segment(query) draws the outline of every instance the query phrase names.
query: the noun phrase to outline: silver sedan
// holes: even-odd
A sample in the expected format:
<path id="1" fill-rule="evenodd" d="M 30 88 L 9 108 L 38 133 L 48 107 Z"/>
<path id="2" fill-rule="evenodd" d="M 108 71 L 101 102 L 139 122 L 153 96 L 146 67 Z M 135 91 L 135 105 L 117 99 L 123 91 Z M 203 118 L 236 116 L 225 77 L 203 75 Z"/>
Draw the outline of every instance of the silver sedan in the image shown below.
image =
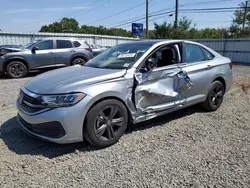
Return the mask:
<path id="1" fill-rule="evenodd" d="M 232 62 L 206 46 L 194 42 L 178 40 L 158 41 L 153 41 L 140 41 L 122 44 L 112 47 L 88 62 L 85 66 L 77 65 L 48 72 L 35 77 L 23 86 L 16 104 L 18 111 L 18 120 L 25 131 L 36 137 L 58 143 L 66 143 L 79 142 L 85 139 L 90 143 L 98 147 L 106 147 L 116 143 L 125 132 L 128 125 L 144 121 L 199 103 L 208 111 L 216 111 L 222 103 L 224 94 L 232 87 Z"/>

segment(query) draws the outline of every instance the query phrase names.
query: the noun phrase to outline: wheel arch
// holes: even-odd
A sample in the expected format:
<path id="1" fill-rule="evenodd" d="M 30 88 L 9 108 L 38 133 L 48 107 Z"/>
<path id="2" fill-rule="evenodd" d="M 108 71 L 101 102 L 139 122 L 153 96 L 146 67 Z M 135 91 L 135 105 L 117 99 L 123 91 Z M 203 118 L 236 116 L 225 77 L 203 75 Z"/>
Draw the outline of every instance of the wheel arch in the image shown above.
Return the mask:
<path id="1" fill-rule="evenodd" d="M 29 66 L 27 62 L 24 58 L 18 57 L 15 57 L 8 59 L 5 64 L 4 67 L 4 72 L 6 72 L 6 67 L 7 69 L 8 64 L 14 61 L 19 61 L 25 64 L 25 65 L 27 69 L 28 72 L 29 70 Z"/>
<path id="2" fill-rule="evenodd" d="M 212 83 L 216 81 L 220 81 L 223 85 L 224 89 L 225 92 L 227 88 L 226 87 L 226 82 L 224 78 L 220 76 L 216 77 L 212 82 Z"/>

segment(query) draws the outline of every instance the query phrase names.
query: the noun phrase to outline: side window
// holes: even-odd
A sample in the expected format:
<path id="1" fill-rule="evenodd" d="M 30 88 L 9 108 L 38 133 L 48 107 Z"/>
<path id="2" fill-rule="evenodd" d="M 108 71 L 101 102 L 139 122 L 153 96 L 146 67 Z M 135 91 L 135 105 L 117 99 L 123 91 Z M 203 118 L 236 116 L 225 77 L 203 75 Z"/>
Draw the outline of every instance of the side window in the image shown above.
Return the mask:
<path id="1" fill-rule="evenodd" d="M 204 48 L 201 47 L 201 49 L 203 52 L 205 56 L 206 61 L 207 60 L 210 60 L 214 58 L 214 55 L 210 52 Z"/>
<path id="2" fill-rule="evenodd" d="M 67 40 L 58 40 L 56 41 L 57 45 L 57 49 L 72 48 L 72 44 L 71 41 Z"/>
<path id="3" fill-rule="evenodd" d="M 53 40 L 46 40 L 48 41 L 44 41 L 40 42 L 37 46 L 39 51 L 40 50 L 46 50 L 53 49 Z"/>
<path id="4" fill-rule="evenodd" d="M 184 47 L 185 53 L 185 62 L 187 63 L 191 63 L 195 62 L 204 61 L 205 59 L 205 58 L 202 51 L 201 51 L 200 47 L 194 44 L 191 44 L 185 43 Z"/>
<path id="5" fill-rule="evenodd" d="M 177 58 L 178 60 L 177 55 L 176 48 L 172 45 L 167 45 L 169 46 L 165 46 L 159 49 L 154 53 L 152 54 L 151 58 L 157 59 L 157 67 L 161 67 L 170 65 L 177 64 Z"/>
<path id="6" fill-rule="evenodd" d="M 79 47 L 81 45 L 78 41 L 74 41 L 73 43 L 74 47 Z"/>

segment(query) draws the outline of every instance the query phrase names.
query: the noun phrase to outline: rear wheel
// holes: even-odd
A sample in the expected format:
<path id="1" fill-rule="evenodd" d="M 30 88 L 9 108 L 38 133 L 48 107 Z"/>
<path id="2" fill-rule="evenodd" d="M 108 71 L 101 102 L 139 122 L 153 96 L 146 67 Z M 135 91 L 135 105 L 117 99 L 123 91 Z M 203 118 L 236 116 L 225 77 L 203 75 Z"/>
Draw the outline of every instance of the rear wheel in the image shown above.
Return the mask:
<path id="1" fill-rule="evenodd" d="M 77 58 L 72 61 L 72 65 L 85 65 L 86 61 L 82 58 Z"/>
<path id="2" fill-rule="evenodd" d="M 102 101 L 94 106 L 88 113 L 87 116 L 86 121 L 86 125 L 84 128 L 84 138 L 90 143 L 95 146 L 103 148 L 103 147 L 107 147 L 117 142 L 124 133 L 126 129 L 128 122 L 128 115 L 126 107 L 119 101 L 113 99 L 109 99 L 109 100 Z"/>
<path id="3" fill-rule="evenodd" d="M 211 111 L 216 111 L 221 105 L 222 104 L 225 91 L 225 89 L 223 85 L 220 81 L 217 81 L 213 82 L 208 94 L 206 100 L 202 105 L 206 110 Z"/>
<path id="4" fill-rule="evenodd" d="M 6 70 L 6 71 L 9 77 L 10 76 L 12 78 L 20 78 L 24 77 L 27 73 L 27 69 L 26 65 L 22 62 L 18 61 L 14 61 L 12 62 L 11 62 L 7 65 Z"/>

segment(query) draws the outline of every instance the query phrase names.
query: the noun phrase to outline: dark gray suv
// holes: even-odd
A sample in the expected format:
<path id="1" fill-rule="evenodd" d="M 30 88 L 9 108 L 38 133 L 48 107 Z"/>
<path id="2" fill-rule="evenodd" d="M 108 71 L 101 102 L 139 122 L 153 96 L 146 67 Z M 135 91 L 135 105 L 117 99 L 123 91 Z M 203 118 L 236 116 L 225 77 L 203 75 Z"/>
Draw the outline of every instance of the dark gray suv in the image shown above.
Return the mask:
<path id="1" fill-rule="evenodd" d="M 82 65 L 86 63 L 89 59 L 93 58 L 92 50 L 89 45 L 85 40 L 74 38 L 67 38 L 45 38 L 33 41 L 33 42 L 26 45 L 21 49 L 15 49 L 15 52 L 8 53 L 0 57 L 0 74 L 4 74 L 7 73 L 10 77 L 15 78 L 20 78 L 25 76 L 29 72 L 34 70 L 38 70 L 46 68 L 50 68 L 61 67 L 79 64 Z"/>

